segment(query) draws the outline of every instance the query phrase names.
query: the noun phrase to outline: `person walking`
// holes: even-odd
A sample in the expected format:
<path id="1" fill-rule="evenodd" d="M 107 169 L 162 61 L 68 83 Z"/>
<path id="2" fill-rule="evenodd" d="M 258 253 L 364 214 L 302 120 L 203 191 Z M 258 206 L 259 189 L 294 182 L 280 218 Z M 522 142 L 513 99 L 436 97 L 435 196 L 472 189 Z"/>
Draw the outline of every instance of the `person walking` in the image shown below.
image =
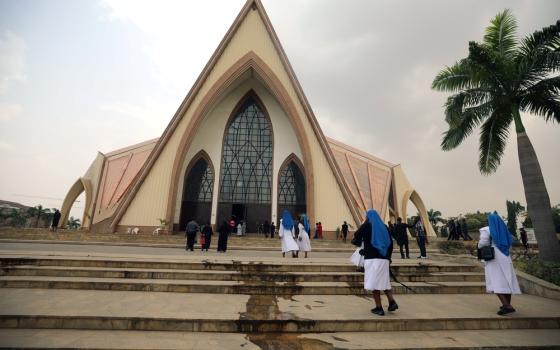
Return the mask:
<path id="1" fill-rule="evenodd" d="M 348 225 L 346 221 L 345 220 L 342 226 L 342 238 L 344 243 L 346 243 L 348 232 Z"/>
<path id="2" fill-rule="evenodd" d="M 406 251 L 406 258 L 409 259 L 410 257 L 409 253 L 408 236 L 407 228 L 411 228 L 412 226 L 402 222 L 402 218 L 398 217 L 397 222 L 394 226 L 394 232 L 395 238 L 399 247 L 401 258 L 404 259 L 405 257 L 405 253 Z M 403 253 L 403 246 L 406 250 Z"/>
<path id="3" fill-rule="evenodd" d="M 429 244 L 425 228 L 420 217 L 417 217 L 414 226 L 414 228 L 416 235 L 417 242 L 420 250 L 420 256 L 417 257 L 420 259 L 427 259 L 426 249 L 425 245 Z"/>
<path id="4" fill-rule="evenodd" d="M 304 253 L 304 258 L 308 258 L 308 252 L 311 251 L 311 247 L 309 235 L 309 224 L 306 215 L 302 215 L 302 219 L 298 225 L 299 229 L 299 234 L 297 239 L 297 243 L 299 247 L 299 251 Z"/>
<path id="5" fill-rule="evenodd" d="M 225 253 L 227 251 L 227 247 L 228 237 L 230 233 L 230 228 L 228 223 L 224 220 L 218 230 L 218 234 L 219 234 L 218 238 L 217 251 Z"/>
<path id="6" fill-rule="evenodd" d="M 490 246 L 494 248 L 494 259 L 488 261 L 484 261 L 485 269 L 486 292 L 496 294 L 502 304 L 496 314 L 503 316 L 512 313 L 516 311 L 511 304 L 511 300 L 512 294 L 521 294 L 521 292 L 509 253 L 513 242 L 512 236 L 508 230 L 506 225 L 496 212 L 488 216 L 488 226 L 484 227 L 480 229 L 480 239 L 478 243 L 478 247 Z"/>
<path id="7" fill-rule="evenodd" d="M 274 238 L 275 233 L 276 229 L 275 223 L 273 222 L 271 222 L 270 229 L 270 238 Z"/>
<path id="8" fill-rule="evenodd" d="M 299 247 L 294 238 L 294 225 L 293 220 L 291 216 L 287 210 L 284 210 L 281 221 L 280 222 L 278 234 L 282 244 L 281 243 L 282 256 L 285 257 L 285 252 L 292 252 L 292 257 L 296 259 L 296 252 L 299 251 Z"/>
<path id="9" fill-rule="evenodd" d="M 465 218 L 461 219 L 461 224 L 462 232 L 464 239 L 469 241 L 473 239 L 472 238 L 469 234 L 468 231 L 468 226 Z"/>
<path id="10" fill-rule="evenodd" d="M 196 237 L 196 234 L 199 230 L 199 226 L 197 222 L 193 219 L 187 223 L 186 230 L 186 250 L 189 251 L 187 250 L 193 251 L 194 249 L 194 245 Z"/>
<path id="11" fill-rule="evenodd" d="M 263 225 L 263 231 L 266 239 L 267 237 L 268 239 L 268 237 L 270 233 L 270 225 L 268 221 L 269 220 L 265 220 L 264 224 Z"/>
<path id="12" fill-rule="evenodd" d="M 449 240 L 456 240 L 458 239 L 456 235 L 456 227 L 455 222 L 452 218 L 451 220 L 449 220 L 447 224 L 448 228 L 448 234 L 449 232 L 448 239 Z"/>
<path id="13" fill-rule="evenodd" d="M 201 236 L 204 236 L 204 243 L 201 247 L 201 250 L 206 250 L 207 252 L 209 248 L 211 243 L 211 238 L 213 234 L 212 226 L 208 222 L 203 228 L 201 232 Z"/>
<path id="14" fill-rule="evenodd" d="M 393 246 L 392 241 L 386 226 L 375 210 L 371 209 L 366 214 L 366 220 L 356 232 L 352 243 L 358 246 L 363 243 L 364 247 L 362 251 L 365 260 L 364 265 L 365 269 L 364 280 L 364 290 L 372 291 L 375 305 L 371 312 L 380 316 L 385 314 L 384 310 L 382 306 L 380 294 L 383 290 L 389 302 L 388 311 L 392 312 L 398 309 L 398 305 L 392 295 L 390 279 L 390 263 Z"/>
<path id="15" fill-rule="evenodd" d="M 321 239 L 323 238 L 323 230 L 322 223 L 320 222 L 318 222 L 318 227 L 317 231 L 318 235 L 318 238 Z"/>

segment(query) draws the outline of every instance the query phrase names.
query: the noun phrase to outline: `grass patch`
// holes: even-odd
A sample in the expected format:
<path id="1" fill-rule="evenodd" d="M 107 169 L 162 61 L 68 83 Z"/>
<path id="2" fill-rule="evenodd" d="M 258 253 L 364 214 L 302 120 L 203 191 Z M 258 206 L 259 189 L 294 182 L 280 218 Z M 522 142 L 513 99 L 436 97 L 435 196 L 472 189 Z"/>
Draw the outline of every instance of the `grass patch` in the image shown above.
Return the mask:
<path id="1" fill-rule="evenodd" d="M 454 240 L 452 241 L 439 241 L 438 243 L 438 247 L 441 253 L 446 254 L 454 255 L 463 254 L 469 254 L 469 251 L 463 242 Z"/>
<path id="2" fill-rule="evenodd" d="M 518 269 L 524 272 L 546 281 L 554 284 L 560 286 L 560 262 L 544 262 L 540 260 L 536 257 L 525 257 L 516 259 L 514 262 L 514 266 Z"/>

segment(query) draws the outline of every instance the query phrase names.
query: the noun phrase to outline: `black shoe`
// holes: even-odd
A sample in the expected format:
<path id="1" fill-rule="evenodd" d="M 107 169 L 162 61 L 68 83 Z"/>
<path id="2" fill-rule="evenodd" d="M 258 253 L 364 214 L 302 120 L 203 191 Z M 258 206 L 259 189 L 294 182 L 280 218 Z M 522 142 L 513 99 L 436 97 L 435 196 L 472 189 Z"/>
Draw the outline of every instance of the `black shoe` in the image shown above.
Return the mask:
<path id="1" fill-rule="evenodd" d="M 388 310 L 388 311 L 392 312 L 398 309 L 398 304 L 395 302 L 391 302 L 393 303 L 389 303 Z"/>
<path id="2" fill-rule="evenodd" d="M 355 271 L 359 272 L 363 272 L 361 273 L 365 272 L 365 268 L 364 267 L 360 267 Z"/>
<path id="3" fill-rule="evenodd" d="M 503 316 L 512 313 L 516 312 L 516 310 L 512 307 L 507 308 L 502 306 L 501 306 L 498 312 L 496 313 L 501 316 Z"/>
<path id="4" fill-rule="evenodd" d="M 371 309 L 371 312 L 380 316 L 384 316 L 385 315 L 384 311 L 382 307 L 377 307 L 373 309 Z"/>

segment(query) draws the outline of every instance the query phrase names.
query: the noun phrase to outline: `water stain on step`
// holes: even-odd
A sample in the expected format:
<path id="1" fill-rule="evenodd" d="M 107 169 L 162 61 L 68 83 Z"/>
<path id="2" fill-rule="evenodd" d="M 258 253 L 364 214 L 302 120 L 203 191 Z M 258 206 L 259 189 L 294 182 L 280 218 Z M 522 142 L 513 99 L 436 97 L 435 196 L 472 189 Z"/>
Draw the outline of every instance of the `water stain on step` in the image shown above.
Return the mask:
<path id="1" fill-rule="evenodd" d="M 249 333 L 246 337 L 247 339 L 264 350 L 337 350 L 331 343 L 316 339 L 311 339 L 302 337 L 298 334 L 288 333 Z"/>

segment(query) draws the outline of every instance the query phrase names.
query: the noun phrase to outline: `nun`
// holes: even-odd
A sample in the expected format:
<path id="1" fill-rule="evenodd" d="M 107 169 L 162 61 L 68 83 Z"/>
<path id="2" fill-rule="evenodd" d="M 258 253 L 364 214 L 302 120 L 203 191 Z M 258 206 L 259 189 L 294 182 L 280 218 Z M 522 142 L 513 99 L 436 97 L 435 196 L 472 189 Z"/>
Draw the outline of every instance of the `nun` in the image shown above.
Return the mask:
<path id="1" fill-rule="evenodd" d="M 284 210 L 280 223 L 278 231 L 279 238 L 281 239 L 282 245 L 282 256 L 285 257 L 285 253 L 291 251 L 293 258 L 297 257 L 295 253 L 299 251 L 299 247 L 294 238 L 295 237 L 294 230 L 294 225 L 293 220 L 291 216 L 287 210 Z"/>
<path id="2" fill-rule="evenodd" d="M 311 247 L 309 233 L 309 229 L 310 229 L 307 217 L 306 215 L 302 215 L 302 218 L 298 225 L 299 233 L 297 240 L 297 243 L 299 247 L 299 251 L 305 253 L 304 258 L 308 258 L 308 252 L 311 251 Z"/>
<path id="3" fill-rule="evenodd" d="M 485 279 L 487 292 L 496 294 L 502 304 L 497 314 L 503 316 L 517 311 L 511 306 L 511 298 L 512 294 L 521 294 L 520 288 L 517 279 L 509 253 L 513 240 L 511 235 L 505 223 L 496 212 L 488 216 L 488 226 L 484 227 L 480 229 L 480 239 L 478 243 L 478 247 L 491 246 L 494 248 L 494 259 L 488 261 L 484 261 L 485 267 Z"/>
<path id="4" fill-rule="evenodd" d="M 363 248 L 360 253 L 364 256 L 364 266 L 365 270 L 364 279 L 364 290 L 372 291 L 375 304 L 375 308 L 371 309 L 372 314 L 373 313 L 382 317 L 385 313 L 382 306 L 380 292 L 384 291 L 389 303 L 388 307 L 388 311 L 394 311 L 398 309 L 398 305 L 392 295 L 390 279 L 390 261 L 393 247 L 391 239 L 387 228 L 375 210 L 371 209 L 366 212 L 366 220 L 355 233 L 355 238 L 352 243 L 359 247 L 363 243 Z"/>

